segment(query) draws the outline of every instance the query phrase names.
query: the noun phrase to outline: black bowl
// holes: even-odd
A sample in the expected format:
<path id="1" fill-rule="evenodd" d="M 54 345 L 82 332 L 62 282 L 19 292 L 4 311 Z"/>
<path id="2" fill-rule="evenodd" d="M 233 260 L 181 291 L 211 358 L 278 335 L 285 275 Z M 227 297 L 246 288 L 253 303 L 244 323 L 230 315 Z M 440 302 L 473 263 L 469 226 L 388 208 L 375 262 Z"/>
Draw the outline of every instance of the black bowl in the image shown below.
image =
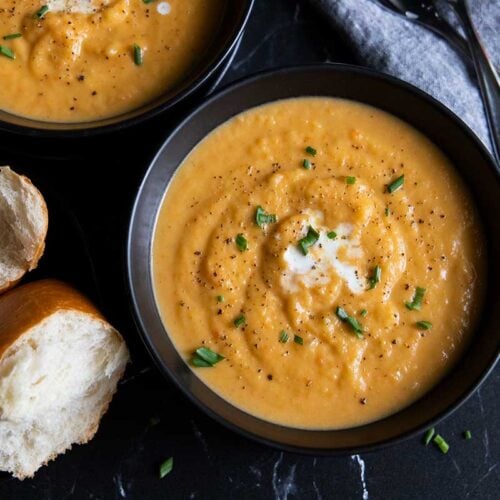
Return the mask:
<path id="1" fill-rule="evenodd" d="M 419 90 L 399 80 L 368 70 L 345 65 L 323 65 L 287 69 L 261 74 L 226 88 L 197 109 L 171 134 L 154 160 L 139 190 L 130 224 L 128 246 L 128 273 L 131 296 L 137 319 L 146 345 L 159 366 L 189 398 L 207 413 L 223 424 L 257 440 L 284 449 L 309 453 L 358 453 L 400 441 L 433 425 L 454 410 L 467 399 L 492 370 L 498 358 L 500 339 L 500 302 L 499 298 L 500 266 L 495 256 L 500 255 L 500 205 L 499 174 L 491 157 L 477 138 L 464 123 L 438 102 Z M 168 184 L 176 169 L 193 147 L 213 129 L 233 116 L 249 108 L 280 99 L 299 96 L 323 96 L 347 98 L 372 105 L 399 117 L 424 133 L 447 154 L 469 187 L 484 223 L 489 259 L 489 285 L 481 322 L 467 351 L 449 375 L 418 401 L 398 413 L 378 421 L 355 428 L 340 430 L 304 430 L 285 427 L 256 418 L 233 406 L 209 389 L 191 370 L 176 351 L 161 321 L 154 298 L 151 271 L 151 244 L 158 210 Z"/>
<path id="2" fill-rule="evenodd" d="M 164 94 L 138 108 L 126 113 L 100 120 L 72 123 L 47 122 L 23 117 L 0 110 L 0 130 L 20 134 L 39 137 L 77 137 L 93 135 L 99 133 L 116 131 L 144 121 L 177 106 L 191 97 L 207 94 L 220 79 L 220 75 L 225 72 L 232 59 L 233 53 L 237 48 L 255 0 L 227 0 L 217 33 L 206 53 L 200 61 L 179 85 L 169 90 Z"/>

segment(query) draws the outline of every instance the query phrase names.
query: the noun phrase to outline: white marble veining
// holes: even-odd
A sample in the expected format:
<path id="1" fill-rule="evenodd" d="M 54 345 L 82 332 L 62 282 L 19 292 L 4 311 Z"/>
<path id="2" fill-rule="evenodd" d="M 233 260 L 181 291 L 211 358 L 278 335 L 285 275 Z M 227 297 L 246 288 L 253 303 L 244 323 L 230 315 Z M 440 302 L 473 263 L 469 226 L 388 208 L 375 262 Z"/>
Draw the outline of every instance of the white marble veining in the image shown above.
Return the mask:
<path id="1" fill-rule="evenodd" d="M 293 464 L 283 476 L 280 475 L 279 469 L 284 457 L 284 453 L 282 451 L 278 459 L 273 466 L 272 485 L 275 500 L 287 500 L 289 496 L 296 494 L 297 490 L 295 482 L 295 475 L 297 464 Z"/>
<path id="2" fill-rule="evenodd" d="M 360 472 L 360 481 L 362 489 L 362 498 L 363 500 L 367 500 L 369 499 L 369 495 L 367 487 L 365 474 L 366 472 L 366 468 L 364 460 L 359 456 L 361 455 L 354 455 L 350 458 L 358 464 Z"/>
<path id="3" fill-rule="evenodd" d="M 190 424 L 197 440 L 198 440 L 207 456 L 209 457 L 210 456 L 207 442 L 203 434 L 197 425 L 194 420 L 190 420 Z"/>
<path id="4" fill-rule="evenodd" d="M 121 473 L 117 473 L 113 478 L 113 482 L 114 481 L 117 488 L 117 492 L 120 498 L 127 498 L 126 492 L 124 487 Z"/>

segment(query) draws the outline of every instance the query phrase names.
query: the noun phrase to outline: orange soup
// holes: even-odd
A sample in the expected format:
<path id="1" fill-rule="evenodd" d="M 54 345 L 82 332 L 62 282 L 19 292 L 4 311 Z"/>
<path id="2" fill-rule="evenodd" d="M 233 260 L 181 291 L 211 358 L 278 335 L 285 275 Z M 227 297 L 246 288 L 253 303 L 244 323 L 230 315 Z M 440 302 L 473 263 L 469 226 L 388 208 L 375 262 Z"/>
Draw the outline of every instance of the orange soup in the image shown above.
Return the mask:
<path id="1" fill-rule="evenodd" d="M 54 122 L 74 122 L 94 120 L 120 114 L 138 107 L 154 99 L 183 80 L 204 55 L 218 28 L 218 24 L 223 12 L 225 0 L 156 0 L 146 3 L 142 0 L 2 0 L 0 7 L 0 77 L 0 108 L 19 115 Z"/>
<path id="2" fill-rule="evenodd" d="M 158 306 L 167 330 L 184 359 L 209 387 L 238 407 L 263 419 L 294 427 L 321 429 L 346 428 L 374 421 L 406 407 L 430 389 L 450 370 L 469 340 L 482 302 L 485 279 L 483 238 L 480 221 L 466 189 L 446 157 L 425 136 L 392 115 L 356 102 L 324 98 L 301 98 L 277 102 L 242 113 L 216 129 L 198 145 L 184 161 L 167 190 L 158 219 L 154 239 L 152 269 Z"/>

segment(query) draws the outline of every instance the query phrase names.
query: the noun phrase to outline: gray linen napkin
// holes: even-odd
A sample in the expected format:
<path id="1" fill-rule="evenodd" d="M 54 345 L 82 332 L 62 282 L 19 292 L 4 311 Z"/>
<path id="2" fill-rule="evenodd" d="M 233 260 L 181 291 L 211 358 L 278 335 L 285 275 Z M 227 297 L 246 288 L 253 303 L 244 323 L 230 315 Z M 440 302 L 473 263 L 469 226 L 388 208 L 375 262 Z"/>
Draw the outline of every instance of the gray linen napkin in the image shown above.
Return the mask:
<path id="1" fill-rule="evenodd" d="M 481 98 L 472 74 L 459 55 L 443 40 L 429 30 L 383 8 L 374 0 L 310 0 L 323 11 L 334 28 L 340 33 L 353 49 L 360 63 L 400 78 L 422 89 L 446 105 L 467 123 L 489 148 L 490 142 Z M 472 0 L 471 4 L 474 21 L 490 54 L 498 65 L 500 54 L 500 0 Z M 445 6 L 441 5 L 444 14 L 453 22 L 453 17 Z"/>

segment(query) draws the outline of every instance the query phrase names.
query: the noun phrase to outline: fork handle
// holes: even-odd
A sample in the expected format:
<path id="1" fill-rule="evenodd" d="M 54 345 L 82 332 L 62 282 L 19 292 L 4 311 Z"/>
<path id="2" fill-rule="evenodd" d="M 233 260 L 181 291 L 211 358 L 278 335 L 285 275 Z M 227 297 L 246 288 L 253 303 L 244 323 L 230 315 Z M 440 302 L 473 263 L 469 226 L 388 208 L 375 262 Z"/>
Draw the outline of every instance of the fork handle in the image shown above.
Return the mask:
<path id="1" fill-rule="evenodd" d="M 487 55 L 477 34 L 471 19 L 469 8 L 466 0 L 462 1 L 454 2 L 452 4 L 461 22 L 465 32 L 475 69 L 485 109 L 489 130 L 492 146 L 492 151 L 497 165 L 497 169 L 500 169 L 500 89 L 498 77 L 494 68 Z"/>

